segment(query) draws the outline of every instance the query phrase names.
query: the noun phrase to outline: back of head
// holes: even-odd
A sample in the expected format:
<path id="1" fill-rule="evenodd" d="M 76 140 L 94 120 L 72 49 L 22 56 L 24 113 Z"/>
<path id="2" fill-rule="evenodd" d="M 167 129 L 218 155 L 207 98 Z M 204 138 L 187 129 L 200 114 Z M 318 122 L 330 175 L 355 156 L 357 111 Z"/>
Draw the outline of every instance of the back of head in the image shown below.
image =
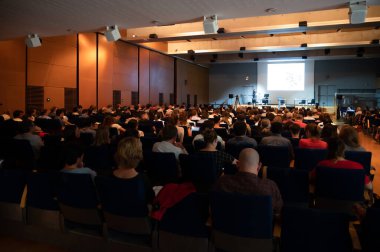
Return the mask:
<path id="1" fill-rule="evenodd" d="M 23 115 L 24 114 L 22 110 L 15 110 L 13 113 L 13 118 L 21 118 Z"/>
<path id="2" fill-rule="evenodd" d="M 108 126 L 101 126 L 97 129 L 96 134 L 96 136 L 94 141 L 94 145 L 96 146 L 100 146 L 105 144 L 109 144 L 110 143 L 110 139 L 109 128 Z"/>
<path id="3" fill-rule="evenodd" d="M 308 137 L 318 138 L 320 134 L 319 131 L 318 126 L 314 123 L 309 123 L 305 128 L 305 130 L 308 135 Z"/>
<path id="4" fill-rule="evenodd" d="M 299 124 L 293 123 L 289 126 L 289 129 L 291 133 L 291 134 L 296 135 L 300 133 L 301 128 Z"/>
<path id="5" fill-rule="evenodd" d="M 247 128 L 246 123 L 242 121 L 236 121 L 233 126 L 234 134 L 235 132 L 236 136 L 242 136 L 246 134 Z"/>
<path id="6" fill-rule="evenodd" d="M 76 164 L 79 158 L 81 158 L 84 153 L 84 150 L 82 146 L 78 144 L 74 143 L 70 143 L 70 144 L 65 145 L 63 152 L 63 157 L 64 165 L 68 165 L 70 166 Z"/>
<path id="7" fill-rule="evenodd" d="M 278 122 L 273 122 L 271 125 L 271 132 L 274 134 L 281 134 L 283 127 L 282 123 Z"/>
<path id="8" fill-rule="evenodd" d="M 258 169 L 259 163 L 259 155 L 255 149 L 251 148 L 246 148 L 242 150 L 239 155 L 239 171 L 251 172 L 257 174 L 258 172 L 257 167 Z"/>
<path id="9" fill-rule="evenodd" d="M 213 142 L 217 139 L 217 135 L 215 131 L 216 130 L 211 129 L 207 129 L 203 131 L 202 134 L 204 138 L 204 141 L 206 144 L 210 144 L 215 143 Z"/>
<path id="10" fill-rule="evenodd" d="M 23 120 L 23 122 L 21 124 L 20 131 L 21 133 L 25 133 L 29 132 L 33 129 L 33 125 L 32 121 L 28 120 Z"/>
<path id="11" fill-rule="evenodd" d="M 138 164 L 143 158 L 142 145 L 139 139 L 135 137 L 126 137 L 121 140 L 118 145 L 117 151 L 115 155 L 115 160 L 119 167 L 128 168 L 136 168 Z"/>
<path id="12" fill-rule="evenodd" d="M 321 132 L 321 138 L 324 139 L 328 139 L 332 137 L 336 137 L 338 136 L 337 134 L 337 130 L 336 126 L 335 126 L 331 124 L 325 124 Z"/>
<path id="13" fill-rule="evenodd" d="M 172 139 L 177 137 L 177 130 L 176 126 L 170 124 L 168 125 L 167 125 L 163 128 L 161 133 L 162 135 L 162 140 L 165 141 Z"/>
<path id="14" fill-rule="evenodd" d="M 328 159 L 336 159 L 344 156 L 345 147 L 344 143 L 341 139 L 337 137 L 333 137 L 328 140 Z"/>
<path id="15" fill-rule="evenodd" d="M 344 143 L 348 146 L 356 148 L 360 146 L 358 136 L 357 130 L 351 126 L 347 126 L 349 125 L 342 127 L 339 134 L 339 138 L 343 140 Z"/>
<path id="16" fill-rule="evenodd" d="M 208 129 L 213 129 L 214 127 L 214 121 L 212 120 L 206 120 L 201 126 L 201 131 Z"/>
<path id="17" fill-rule="evenodd" d="M 214 116 L 213 120 L 215 124 L 219 123 L 220 121 L 220 116 Z"/>

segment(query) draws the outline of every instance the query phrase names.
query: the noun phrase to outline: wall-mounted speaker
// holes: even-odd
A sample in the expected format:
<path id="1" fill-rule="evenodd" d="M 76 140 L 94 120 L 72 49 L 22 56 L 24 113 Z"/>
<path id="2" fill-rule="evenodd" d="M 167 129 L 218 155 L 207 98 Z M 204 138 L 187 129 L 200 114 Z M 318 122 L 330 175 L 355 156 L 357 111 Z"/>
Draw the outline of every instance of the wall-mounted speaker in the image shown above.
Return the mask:
<path id="1" fill-rule="evenodd" d="M 349 14 L 350 23 L 352 24 L 356 24 L 365 23 L 365 21 L 367 13 L 367 5 L 366 1 L 362 1 L 352 0 L 350 2 L 349 9 L 350 9 L 348 14 Z"/>
<path id="2" fill-rule="evenodd" d="M 28 35 L 28 36 L 25 40 L 25 42 L 27 46 L 27 47 L 32 48 L 41 46 L 41 41 L 37 34 L 31 34 L 33 35 Z"/>
<path id="3" fill-rule="evenodd" d="M 116 41 L 121 38 L 121 36 L 118 28 L 117 25 L 115 25 L 113 26 L 107 27 L 107 29 L 105 33 L 105 34 L 107 41 L 112 42 L 112 41 Z"/>
<path id="4" fill-rule="evenodd" d="M 205 17 L 204 18 L 203 25 L 205 34 L 213 34 L 217 33 L 219 26 L 218 28 L 217 16 L 215 15 L 211 15 L 213 16 Z"/>

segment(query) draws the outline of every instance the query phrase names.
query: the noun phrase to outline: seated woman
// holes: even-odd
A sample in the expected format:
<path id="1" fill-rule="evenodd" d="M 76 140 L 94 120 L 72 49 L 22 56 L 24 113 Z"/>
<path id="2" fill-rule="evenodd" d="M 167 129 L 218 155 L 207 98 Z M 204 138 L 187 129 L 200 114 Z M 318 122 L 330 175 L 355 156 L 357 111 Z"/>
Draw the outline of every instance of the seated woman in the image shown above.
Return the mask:
<path id="1" fill-rule="evenodd" d="M 113 171 L 113 176 L 117 178 L 125 180 L 125 182 L 131 182 L 137 180 L 142 180 L 144 184 L 145 192 L 147 203 L 152 203 L 154 196 L 154 192 L 147 177 L 143 174 L 136 171 L 136 168 L 143 157 L 142 145 L 139 139 L 135 137 L 128 137 L 121 140 L 118 145 L 117 151 L 115 155 L 115 160 L 117 164 L 117 169 Z"/>
<path id="2" fill-rule="evenodd" d="M 301 148 L 318 149 L 326 149 L 327 147 L 327 143 L 321 140 L 320 139 L 320 135 L 318 127 L 315 123 L 310 123 L 306 126 L 305 130 L 307 138 L 305 139 L 300 139 L 299 143 L 299 147 Z"/>
<path id="3" fill-rule="evenodd" d="M 323 141 L 327 142 L 330 138 L 337 137 L 338 137 L 337 126 L 335 125 L 329 124 L 325 124 L 321 132 L 321 136 L 320 136 Z"/>
<path id="4" fill-rule="evenodd" d="M 319 162 L 317 166 L 321 166 L 326 167 L 338 169 L 363 169 L 363 166 L 359 163 L 353 161 L 347 160 L 344 157 L 345 145 L 343 141 L 341 139 L 337 138 L 331 138 L 328 143 L 328 155 L 326 160 L 323 160 Z M 369 190 L 372 190 L 373 186 L 368 175 L 365 175 L 365 188 Z M 315 177 L 315 170 L 313 170 L 311 176 L 312 178 Z"/>
<path id="5" fill-rule="evenodd" d="M 360 147 L 357 129 L 354 128 L 354 127 L 347 125 L 343 125 L 339 133 L 339 138 L 344 142 L 346 151 L 366 151 L 361 145 Z"/>
<path id="6" fill-rule="evenodd" d="M 96 172 L 88 168 L 84 167 L 83 156 L 84 158 L 84 149 L 78 144 L 74 143 L 70 143 L 65 146 L 65 147 L 63 151 L 64 163 L 63 170 L 62 168 L 61 172 L 71 173 L 84 174 L 90 174 L 93 179 L 97 174 Z"/>
<path id="7" fill-rule="evenodd" d="M 231 155 L 225 152 L 221 151 L 219 151 L 216 149 L 218 141 L 217 140 L 217 136 L 216 132 L 212 129 L 206 129 L 203 133 L 204 141 L 206 145 L 207 146 L 199 150 L 202 153 L 208 152 L 206 153 L 212 153 L 213 156 L 214 154 L 214 160 L 216 161 L 218 174 L 221 174 L 222 170 L 225 166 L 227 164 L 236 164 L 237 160 Z"/>

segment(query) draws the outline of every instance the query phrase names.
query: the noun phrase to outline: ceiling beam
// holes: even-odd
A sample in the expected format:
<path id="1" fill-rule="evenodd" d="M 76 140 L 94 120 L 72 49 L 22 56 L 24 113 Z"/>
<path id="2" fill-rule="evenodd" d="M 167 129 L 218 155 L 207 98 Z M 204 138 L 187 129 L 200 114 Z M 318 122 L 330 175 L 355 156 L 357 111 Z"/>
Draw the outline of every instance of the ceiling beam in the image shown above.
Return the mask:
<path id="1" fill-rule="evenodd" d="M 181 42 L 168 42 L 168 54 L 174 54 L 178 55 L 183 54 L 187 54 L 189 50 L 193 50 L 196 54 L 219 53 L 224 53 L 239 52 L 241 47 L 245 47 L 245 52 L 280 51 L 292 51 L 309 50 L 318 48 L 335 47 L 354 47 L 371 45 L 372 41 L 380 39 L 380 29 L 374 29 L 370 30 L 345 32 L 336 32 L 316 34 L 301 34 L 289 36 L 276 36 L 255 38 L 220 40 Z"/>
<path id="2" fill-rule="evenodd" d="M 369 6 L 366 21 L 367 22 L 362 24 L 352 25 L 349 22 L 348 8 L 308 12 L 254 17 L 231 19 L 223 20 L 219 20 L 219 27 L 224 28 L 226 32 L 219 34 L 205 34 L 203 30 L 203 22 L 197 22 L 180 24 L 176 24 L 164 26 L 156 26 L 132 29 L 128 29 L 126 35 L 122 39 L 137 43 L 145 42 L 187 40 L 196 39 L 233 37 L 237 37 L 247 35 L 270 34 L 278 34 L 313 31 L 317 30 L 342 29 L 350 27 L 357 27 L 380 26 L 380 6 Z M 306 20 L 308 26 L 300 26 L 299 23 Z M 158 36 L 149 38 L 149 34 L 155 34 Z"/>

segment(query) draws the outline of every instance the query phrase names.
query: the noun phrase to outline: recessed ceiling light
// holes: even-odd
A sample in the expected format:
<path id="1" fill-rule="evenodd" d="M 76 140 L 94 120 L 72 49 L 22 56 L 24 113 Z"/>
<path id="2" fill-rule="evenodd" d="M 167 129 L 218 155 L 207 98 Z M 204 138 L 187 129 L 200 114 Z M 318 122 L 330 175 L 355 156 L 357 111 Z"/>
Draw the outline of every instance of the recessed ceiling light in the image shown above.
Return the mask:
<path id="1" fill-rule="evenodd" d="M 269 9 L 265 9 L 265 12 L 269 14 L 272 14 L 277 12 L 277 9 L 275 8 L 267 8 Z"/>

